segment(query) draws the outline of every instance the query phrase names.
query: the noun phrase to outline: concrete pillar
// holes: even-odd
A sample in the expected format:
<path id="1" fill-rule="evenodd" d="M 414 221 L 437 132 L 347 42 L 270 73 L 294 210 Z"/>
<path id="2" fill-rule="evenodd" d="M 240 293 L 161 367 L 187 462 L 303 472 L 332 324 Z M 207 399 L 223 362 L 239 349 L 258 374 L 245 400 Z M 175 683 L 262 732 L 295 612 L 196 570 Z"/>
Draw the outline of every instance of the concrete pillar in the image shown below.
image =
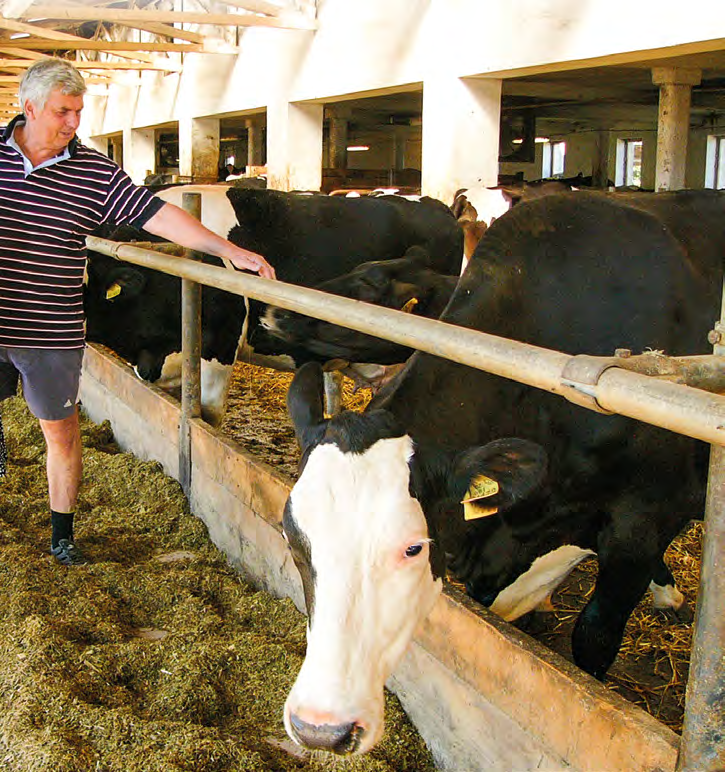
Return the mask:
<path id="1" fill-rule="evenodd" d="M 268 187 L 281 190 L 319 190 L 322 182 L 322 150 L 323 104 L 293 103 L 281 100 L 268 106 L 267 142 L 268 146 L 267 151 Z"/>
<path id="2" fill-rule="evenodd" d="M 123 168 L 137 185 L 143 184 L 145 177 L 151 172 L 155 171 L 156 155 L 155 129 L 134 129 L 124 128 L 123 133 Z"/>
<path id="3" fill-rule="evenodd" d="M 592 187 L 607 189 L 609 177 L 610 133 L 606 130 L 599 130 L 594 133 L 594 139 L 592 161 Z"/>
<path id="4" fill-rule="evenodd" d="M 115 136 L 110 138 L 109 142 L 112 149 L 112 158 L 119 166 L 123 167 L 123 136 Z"/>
<path id="5" fill-rule="evenodd" d="M 334 169 L 347 169 L 348 123 L 347 117 L 334 115 L 330 118 L 329 127 L 329 147 L 330 167 Z"/>
<path id="6" fill-rule="evenodd" d="M 106 137 L 90 137 L 90 136 L 82 139 L 83 144 L 105 155 L 109 156 L 109 148 L 110 140 Z"/>
<path id="7" fill-rule="evenodd" d="M 406 156 L 407 136 L 410 129 L 406 126 L 397 126 L 393 128 L 393 142 L 391 166 L 394 170 L 400 170 L 406 168 Z"/>
<path id="8" fill-rule="evenodd" d="M 659 86 L 659 107 L 657 153 L 655 184 L 655 191 L 683 189 L 685 186 L 687 151 L 692 86 L 701 83 L 701 70 L 670 67 L 657 67 L 652 70 L 653 83 Z"/>
<path id="9" fill-rule="evenodd" d="M 182 118 L 179 122 L 179 171 L 180 175 L 192 177 L 194 183 L 207 183 L 216 182 L 218 177 L 218 169 L 220 138 L 220 124 L 218 118 Z"/>
<path id="10" fill-rule="evenodd" d="M 258 167 L 263 165 L 264 161 L 263 128 L 261 121 L 257 119 L 250 119 L 245 122 L 247 133 L 247 166 L 254 166 Z"/>
<path id="11" fill-rule="evenodd" d="M 439 74 L 425 80 L 423 89 L 422 170 L 422 192 L 450 204 L 456 191 L 465 187 L 496 185 L 498 180 L 498 163 L 502 81 L 497 79 L 465 79 Z"/>

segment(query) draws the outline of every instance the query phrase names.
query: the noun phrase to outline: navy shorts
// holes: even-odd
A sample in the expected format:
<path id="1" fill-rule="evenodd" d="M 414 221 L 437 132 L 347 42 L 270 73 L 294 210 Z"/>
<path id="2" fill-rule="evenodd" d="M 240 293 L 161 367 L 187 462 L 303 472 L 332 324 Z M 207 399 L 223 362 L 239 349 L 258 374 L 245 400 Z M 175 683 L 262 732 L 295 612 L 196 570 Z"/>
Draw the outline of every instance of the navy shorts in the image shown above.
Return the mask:
<path id="1" fill-rule="evenodd" d="M 67 418 L 73 414 L 79 397 L 79 386 L 84 349 L 63 349 L 5 348 L 0 347 L 0 400 L 17 394 L 18 380 L 22 381 L 23 395 L 28 406 L 33 415 L 42 420 L 59 420 Z"/>

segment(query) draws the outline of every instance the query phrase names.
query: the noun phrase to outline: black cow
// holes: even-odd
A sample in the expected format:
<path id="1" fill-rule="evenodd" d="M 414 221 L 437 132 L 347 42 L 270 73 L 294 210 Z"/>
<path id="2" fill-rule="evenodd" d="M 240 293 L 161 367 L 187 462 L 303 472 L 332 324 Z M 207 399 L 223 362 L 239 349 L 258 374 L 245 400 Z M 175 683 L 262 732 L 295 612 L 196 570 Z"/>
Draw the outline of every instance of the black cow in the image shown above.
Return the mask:
<path id="1" fill-rule="evenodd" d="M 382 733 L 382 687 L 418 624 L 434 602 L 445 567 L 464 582 L 470 594 L 509 620 L 539 605 L 585 554 L 598 554 L 599 572 L 593 594 L 576 621 L 572 644 L 575 662 L 601 679 L 616 656 L 628 616 L 650 584 L 659 603 L 676 607 L 683 601 L 662 561 L 663 551 L 686 522 L 703 514 L 705 445 L 633 419 L 584 410 L 555 395 L 419 352 L 361 415 L 345 413 L 326 421 L 320 407 L 319 374 L 312 363 L 299 370 L 287 398 L 303 454 L 300 476 L 285 507 L 284 528 L 303 580 L 309 617 L 307 657 L 284 708 L 287 731 L 299 743 L 345 753 L 367 751 Z M 725 198 L 718 194 L 688 193 L 622 197 L 580 192 L 553 196 L 522 205 L 494 223 L 480 244 L 442 317 L 444 321 L 572 354 L 611 355 L 617 347 L 664 350 L 673 355 L 705 352 L 707 333 L 718 313 L 725 239 Z"/>
<path id="2" fill-rule="evenodd" d="M 172 390 L 178 388 L 181 364 L 180 357 L 174 355 L 181 351 L 181 279 L 146 268 L 117 261 L 113 258 L 94 252 L 89 258 L 84 300 L 88 341 L 104 344 L 132 364 L 140 377 Z M 201 343 L 203 416 L 215 425 L 222 418 L 232 364 L 235 360 L 245 308 L 243 297 L 210 287 L 202 286 L 202 336 Z M 111 234 L 118 240 L 133 240 L 131 230 Z M 204 257 L 204 263 L 221 267 L 223 261 L 208 255 Z"/>
<path id="3" fill-rule="evenodd" d="M 349 298 L 429 318 L 438 318 L 448 302 L 459 279 L 459 275 L 444 275 L 431 268 L 430 254 L 421 247 L 411 247 L 403 257 L 391 260 L 363 263 L 344 275 L 318 285 L 315 289 Z M 338 359 L 356 363 L 375 363 L 385 365 L 401 363 L 411 355 L 412 350 L 399 344 L 273 306 L 268 306 L 261 323 L 271 336 L 298 350 L 309 352 L 305 359 L 316 358 L 322 361 Z"/>
<path id="4" fill-rule="evenodd" d="M 273 264 L 280 280 L 309 287 L 347 272 L 363 261 L 396 259 L 417 243 L 436 255 L 434 265 L 439 270 L 456 271 L 462 256 L 462 235 L 447 206 L 431 198 L 416 203 L 394 195 L 370 199 L 351 199 L 298 195 L 271 190 L 257 190 L 218 186 L 181 186 L 160 193 L 167 200 L 180 204 L 185 190 L 202 194 L 202 221 L 237 244 L 264 255 Z M 89 255 L 89 282 L 86 293 L 88 340 L 109 346 L 134 365 L 142 378 L 154 381 L 160 377 L 166 357 L 180 351 L 180 280 L 162 273 L 150 278 L 150 271 L 118 264 L 93 253 Z M 222 413 L 227 384 L 245 314 L 243 302 L 238 296 L 224 301 L 218 292 L 205 290 L 203 329 L 205 359 L 216 360 L 220 365 L 209 372 L 209 384 L 203 370 L 202 395 L 205 413 L 218 418 Z M 310 353 L 272 339 L 258 323 L 264 304 L 250 301 L 249 343 L 260 354 L 290 354 L 300 363 L 310 357 Z M 118 240 L 156 240 L 148 234 L 126 228 L 105 236 Z M 169 377 L 178 376 L 178 358 Z"/>

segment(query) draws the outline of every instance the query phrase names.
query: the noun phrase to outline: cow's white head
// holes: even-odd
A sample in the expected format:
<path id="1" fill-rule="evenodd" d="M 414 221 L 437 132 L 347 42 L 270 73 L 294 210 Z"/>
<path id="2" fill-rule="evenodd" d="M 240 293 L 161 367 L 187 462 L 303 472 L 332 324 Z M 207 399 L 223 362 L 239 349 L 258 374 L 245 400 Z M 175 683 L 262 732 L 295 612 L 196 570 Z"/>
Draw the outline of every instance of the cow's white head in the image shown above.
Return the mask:
<path id="1" fill-rule="evenodd" d="M 464 463 L 445 467 L 433 481 L 424 475 L 411 438 L 400 430 L 390 412 L 380 410 L 359 414 L 347 412 L 328 420 L 324 418 L 322 372 L 318 365 L 307 364 L 298 371 L 288 394 L 288 407 L 303 454 L 300 476 L 288 499 L 283 518 L 284 531 L 303 581 L 308 617 L 307 654 L 285 706 L 284 721 L 288 734 L 303 746 L 345 754 L 362 753 L 373 747 L 383 733 L 384 684 L 404 653 L 419 623 L 430 611 L 441 589 L 444 560 L 442 546 L 430 531 L 422 503 L 431 484 L 439 496 L 461 502 L 474 469 L 480 469 L 479 454 L 464 453 Z M 453 470 L 454 491 L 448 490 L 448 472 Z M 493 455 L 485 452 L 482 447 L 489 466 Z M 508 491 L 498 496 L 511 500 Z M 500 464 L 501 452 L 494 455 Z"/>

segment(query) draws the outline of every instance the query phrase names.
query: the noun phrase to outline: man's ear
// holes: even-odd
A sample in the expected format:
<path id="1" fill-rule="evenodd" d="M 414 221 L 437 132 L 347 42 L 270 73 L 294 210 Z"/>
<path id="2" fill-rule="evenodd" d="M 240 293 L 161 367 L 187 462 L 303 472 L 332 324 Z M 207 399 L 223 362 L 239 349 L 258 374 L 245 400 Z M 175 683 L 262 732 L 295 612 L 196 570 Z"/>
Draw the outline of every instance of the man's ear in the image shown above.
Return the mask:
<path id="1" fill-rule="evenodd" d="M 448 491 L 464 505 L 465 520 L 471 520 L 504 513 L 523 503 L 541 500 L 547 494 L 547 454 L 541 446 L 530 441 L 516 438 L 506 438 L 464 451 L 456 457 Z"/>

